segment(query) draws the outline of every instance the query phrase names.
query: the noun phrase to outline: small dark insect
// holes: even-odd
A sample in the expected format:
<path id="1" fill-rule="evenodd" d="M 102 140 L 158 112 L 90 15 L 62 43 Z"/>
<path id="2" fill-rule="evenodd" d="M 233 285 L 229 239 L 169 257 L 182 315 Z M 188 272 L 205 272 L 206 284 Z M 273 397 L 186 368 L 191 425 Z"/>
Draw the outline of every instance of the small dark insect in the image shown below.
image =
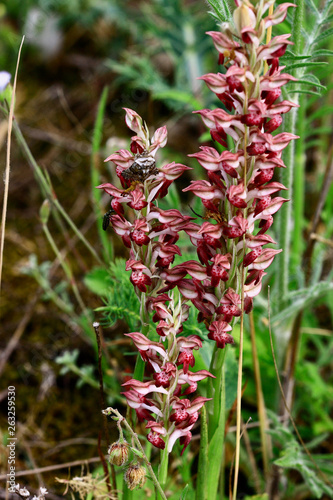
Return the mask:
<path id="1" fill-rule="evenodd" d="M 188 205 L 190 209 L 195 215 L 204 220 L 207 220 L 211 218 L 218 222 L 218 223 L 222 223 L 227 221 L 226 214 L 219 212 L 214 212 L 207 210 L 205 214 L 205 216 L 203 216 L 199 214 L 189 205 Z"/>
<path id="2" fill-rule="evenodd" d="M 125 180 L 134 181 L 144 182 L 149 176 L 154 174 L 158 174 L 159 171 L 156 167 L 156 163 L 154 157 L 150 155 L 146 150 L 143 153 L 135 155 L 135 159 L 132 165 L 121 173 Z"/>
<path id="3" fill-rule="evenodd" d="M 103 219 L 102 227 L 105 232 L 109 226 L 110 222 L 110 215 L 115 212 L 113 211 L 115 210 L 111 209 L 106 213 L 104 214 Z"/>

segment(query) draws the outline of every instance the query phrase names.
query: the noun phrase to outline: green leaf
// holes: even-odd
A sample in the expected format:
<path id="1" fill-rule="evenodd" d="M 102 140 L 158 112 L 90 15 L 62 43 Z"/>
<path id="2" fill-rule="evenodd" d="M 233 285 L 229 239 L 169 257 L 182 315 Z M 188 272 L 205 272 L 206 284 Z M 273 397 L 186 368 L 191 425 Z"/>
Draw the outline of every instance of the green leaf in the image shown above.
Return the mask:
<path id="1" fill-rule="evenodd" d="M 142 459 L 143 459 L 144 456 L 142 452 L 133 447 L 130 447 L 131 451 L 137 456 Z"/>
<path id="2" fill-rule="evenodd" d="M 272 324 L 283 322 L 285 320 L 294 317 L 301 309 L 309 307 L 314 302 L 319 298 L 328 292 L 333 290 L 333 283 L 323 281 L 308 288 L 289 293 L 288 296 L 289 301 L 292 301 L 292 304 L 274 316 L 272 318 Z"/>
<path id="3" fill-rule="evenodd" d="M 268 494 L 266 493 L 262 494 L 260 494 L 252 496 L 247 496 L 243 499 L 246 500 L 269 500 Z"/>
<path id="4" fill-rule="evenodd" d="M 316 15 L 318 18 L 319 16 L 320 15 L 318 10 L 313 0 L 306 0 L 306 2 L 307 4 Z"/>
<path id="5" fill-rule="evenodd" d="M 102 191 L 95 187 L 100 184 L 100 176 L 99 167 L 100 161 L 99 153 L 103 136 L 103 124 L 107 100 L 108 94 L 108 88 L 106 85 L 102 92 L 98 106 L 93 133 L 91 161 L 91 181 L 92 197 L 94 202 L 93 207 L 97 221 L 97 229 L 103 248 L 104 261 L 108 262 L 113 260 L 113 250 L 110 241 L 110 236 L 102 229 L 101 212 L 101 207 Z"/>
<path id="6" fill-rule="evenodd" d="M 313 44 L 316 44 L 320 42 L 333 35 L 333 28 L 331 28 L 323 32 L 314 40 Z"/>
<path id="7" fill-rule="evenodd" d="M 324 49 L 321 49 L 314 51 L 311 56 L 312 59 L 318 57 L 326 57 L 333 56 L 333 51 L 331 50 Z"/>
<path id="8" fill-rule="evenodd" d="M 111 283 L 109 274 L 107 270 L 103 268 L 95 268 L 86 274 L 84 278 L 84 282 L 88 289 L 94 293 L 99 296 L 105 297 L 108 295 Z"/>
<path id="9" fill-rule="evenodd" d="M 207 490 L 209 500 L 216 498 L 223 455 L 226 411 L 225 407 L 226 387 L 225 366 L 224 362 L 231 350 L 226 348 L 222 350 L 215 350 L 214 360 L 211 365 L 210 370 L 217 378 L 210 382 L 214 385 L 213 402 L 213 414 L 209 413 L 209 432 L 210 440 L 208 450 L 208 459 L 209 467 L 207 473 Z M 209 412 L 212 405 L 207 405 Z"/>
<path id="10" fill-rule="evenodd" d="M 192 109 L 196 110 L 200 110 L 202 108 L 202 104 L 198 100 L 193 97 L 192 93 L 178 90 L 176 89 L 166 89 L 168 90 L 156 91 L 153 92 L 154 99 L 161 100 L 168 100 L 168 99 L 188 105 L 190 105 Z"/>
<path id="11" fill-rule="evenodd" d="M 322 135 L 331 134 L 332 130 L 332 128 L 330 127 L 325 126 L 321 127 L 317 127 L 312 129 L 308 127 L 304 134 L 305 137 L 310 137 L 316 135 Z"/>
<path id="12" fill-rule="evenodd" d="M 180 500 L 184 500 L 186 499 L 189 488 L 189 487 L 188 483 L 183 490 L 180 497 Z"/>
<path id="13" fill-rule="evenodd" d="M 314 91 L 308 90 L 304 90 L 300 89 L 298 90 L 291 90 L 290 89 L 289 94 L 307 94 L 320 96 L 321 94 L 321 93 Z"/>
<path id="14" fill-rule="evenodd" d="M 304 60 L 309 59 L 313 56 L 307 55 L 299 55 L 301 56 L 296 55 L 293 53 L 289 51 L 288 52 L 287 51 L 283 57 L 281 57 L 281 60 L 282 64 L 284 60 Z"/>
<path id="15" fill-rule="evenodd" d="M 233 26 L 233 18 L 231 12 L 231 10 L 227 1 L 225 0 L 207 0 L 211 7 L 212 7 L 214 15 L 215 18 L 223 22 L 228 22 L 232 24 Z"/>
<path id="16" fill-rule="evenodd" d="M 297 83 L 302 83 L 302 84 L 315 86 L 326 90 L 328 88 L 320 83 L 318 79 L 313 75 L 308 75 L 308 78 L 310 79 L 299 79 L 298 78 Z"/>
<path id="17" fill-rule="evenodd" d="M 203 406 L 201 412 L 200 420 L 201 420 L 200 446 L 199 458 L 198 471 L 198 476 L 196 490 L 196 500 L 207 500 L 207 477 L 209 464 L 208 459 L 208 432 L 207 415 L 205 406 Z"/>
<path id="18" fill-rule="evenodd" d="M 55 361 L 57 364 L 70 365 L 72 364 L 76 366 L 79 354 L 79 350 L 78 349 L 74 349 L 71 353 L 71 351 L 66 351 L 61 355 L 56 357 Z"/>
<path id="19" fill-rule="evenodd" d="M 333 106 L 323 106 L 318 109 L 308 117 L 306 121 L 309 123 L 310 123 L 315 120 L 323 117 L 324 116 L 329 115 L 333 113 Z"/>
<path id="20" fill-rule="evenodd" d="M 319 67 L 329 64 L 326 62 L 306 62 L 302 63 L 297 63 L 286 66 L 285 71 L 288 72 L 289 72 L 294 69 L 301 68 L 312 68 Z"/>

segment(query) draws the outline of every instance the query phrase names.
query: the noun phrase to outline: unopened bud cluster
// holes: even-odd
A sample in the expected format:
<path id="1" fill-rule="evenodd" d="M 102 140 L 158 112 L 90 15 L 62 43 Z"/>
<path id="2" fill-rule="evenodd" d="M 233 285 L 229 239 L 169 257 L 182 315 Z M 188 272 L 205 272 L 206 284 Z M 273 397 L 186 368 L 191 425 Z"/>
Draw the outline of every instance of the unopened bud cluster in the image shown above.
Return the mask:
<path id="1" fill-rule="evenodd" d="M 136 411 L 139 421 L 147 420 L 148 440 L 155 446 L 170 452 L 177 438 L 186 447 L 191 439 L 191 430 L 198 417 L 198 412 L 208 398 L 193 395 L 197 389 L 197 382 L 213 375 L 205 370 L 192 372 L 195 362 L 193 351 L 201 348 L 203 339 L 196 335 L 182 336 L 184 322 L 188 319 L 190 302 L 199 310 L 198 320 L 207 325 L 207 338 L 215 341 L 218 348 L 234 343 L 231 333 L 234 322 L 244 313 L 251 312 L 253 298 L 260 292 L 263 275 L 279 251 L 265 246 L 276 243 L 266 234 L 273 222 L 273 216 L 286 200 L 274 195 L 285 187 L 273 179 L 275 168 L 285 168 L 281 155 L 284 149 L 295 136 L 288 133 L 271 134 L 282 124 L 282 116 L 294 107 L 294 103 L 280 100 L 281 87 L 294 79 L 279 68 L 279 60 L 290 43 L 288 35 L 280 35 L 265 44 L 266 28 L 284 21 L 290 3 L 280 4 L 270 16 L 267 11 L 272 2 L 260 2 L 255 6 L 246 0 L 237 0 L 234 15 L 234 26 L 224 24 L 221 32 L 209 32 L 219 54 L 219 63 L 225 66 L 224 72 L 206 74 L 202 78 L 225 107 L 198 111 L 210 131 L 212 139 L 227 149 L 221 153 L 212 146 L 201 146 L 201 151 L 193 155 L 207 172 L 208 179 L 194 181 L 185 189 L 201 199 L 203 207 L 203 223 L 194 222 L 195 218 L 181 214 L 177 208 L 164 210 L 158 207 L 158 200 L 166 196 L 171 183 L 190 167 L 173 162 L 163 166 L 157 166 L 155 155 L 167 142 L 167 127 L 158 128 L 151 140 L 146 125 L 136 112 L 126 108 L 126 123 L 134 133 L 129 151 L 123 149 L 106 158 L 115 164 L 121 188 L 106 182 L 99 187 L 112 196 L 109 222 L 130 252 L 126 270 L 131 272 L 130 279 L 140 300 L 142 324 L 148 324 L 151 315 L 160 341 L 153 341 L 141 332 L 128 333 L 154 376 L 145 381 L 132 379 L 124 384 L 126 401 Z M 182 254 L 177 242 L 181 231 L 186 233 L 196 250 L 199 261 L 192 260 L 174 266 L 175 257 Z M 227 150 L 228 136 L 233 142 L 232 150 Z M 264 63 L 269 69 L 264 73 Z"/>
<path id="2" fill-rule="evenodd" d="M 121 466 L 125 465 L 127 463 L 128 459 L 129 452 L 127 443 L 119 441 L 117 441 L 110 446 L 108 451 L 109 459 L 110 463 L 114 465 Z"/>

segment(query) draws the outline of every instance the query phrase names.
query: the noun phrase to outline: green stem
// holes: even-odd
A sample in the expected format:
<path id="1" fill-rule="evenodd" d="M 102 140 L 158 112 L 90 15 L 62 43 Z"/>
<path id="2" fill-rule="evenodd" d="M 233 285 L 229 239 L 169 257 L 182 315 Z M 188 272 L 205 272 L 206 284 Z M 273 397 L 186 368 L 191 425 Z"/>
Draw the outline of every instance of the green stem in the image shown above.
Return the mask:
<path id="1" fill-rule="evenodd" d="M 100 189 L 96 189 L 96 186 L 100 184 L 100 179 L 99 164 L 100 158 L 99 154 L 103 133 L 103 121 L 106 107 L 108 92 L 108 87 L 104 87 L 99 103 L 93 132 L 91 162 L 91 188 L 93 209 L 97 220 L 101 219 L 101 213 L 108 211 L 101 207 L 102 193 Z M 110 238 L 106 231 L 103 230 L 101 222 L 97 225 L 97 229 L 103 248 L 103 255 L 105 262 L 113 261 L 113 248 L 110 242 Z"/>
<path id="2" fill-rule="evenodd" d="M 240 328 L 239 353 L 238 373 L 237 390 L 237 402 L 236 425 L 237 426 L 236 433 L 236 443 L 235 460 L 234 483 L 232 500 L 236 500 L 237 496 L 238 479 L 239 469 L 240 451 L 241 429 L 241 409 L 242 387 L 242 379 L 243 357 L 243 346 L 244 324 L 244 286 L 242 286 L 242 312 Z M 242 266 L 242 283 L 244 283 L 244 266 Z"/>
<path id="3" fill-rule="evenodd" d="M 216 376 L 209 388 L 209 392 L 208 396 L 213 398 L 213 401 L 209 402 L 208 407 L 208 411 L 212 411 L 209 415 L 209 421 L 208 434 L 209 438 L 208 457 L 208 462 L 209 466 L 207 472 L 207 476 L 205 480 L 207 484 L 207 500 L 216 498 L 223 461 L 225 430 L 225 358 L 227 354 L 228 345 L 223 349 L 216 349 L 214 353 L 209 371 Z"/>
<path id="4" fill-rule="evenodd" d="M 146 336 L 148 335 L 149 331 L 149 316 L 146 310 L 145 305 L 145 301 L 146 297 L 145 293 L 141 293 L 141 305 L 140 309 L 141 325 L 141 333 Z M 137 380 L 142 381 L 144 375 L 145 363 L 142 359 L 140 354 L 138 354 L 136 361 L 133 378 Z"/>
<path id="5" fill-rule="evenodd" d="M 46 224 L 43 223 L 42 227 L 48 241 L 60 263 L 72 288 L 73 292 L 82 311 L 86 317 L 90 320 L 89 314 L 80 294 L 75 280 L 72 272 L 67 262 L 63 259 L 62 255 L 55 242 Z"/>
<path id="6" fill-rule="evenodd" d="M 221 403 L 222 379 L 222 368 L 224 364 L 226 353 L 226 348 L 222 349 L 218 349 L 215 344 L 212 359 L 212 361 L 209 369 L 210 373 L 217 378 L 209 380 L 208 397 L 213 399 L 207 404 L 209 415 L 209 424 L 208 428 L 209 436 L 209 440 L 211 440 L 217 428 L 220 419 Z"/>
<path id="7" fill-rule="evenodd" d="M 283 309 L 288 291 L 289 281 L 290 249 L 292 230 L 292 203 L 288 203 L 281 209 L 278 221 L 279 245 L 283 250 L 282 254 L 279 255 L 278 259 L 279 273 L 277 273 L 277 288 L 279 299 L 279 310 Z M 288 189 L 288 198 L 293 199 L 293 184 L 295 161 L 294 163 L 295 147 L 294 141 L 291 141 L 284 154 L 284 160 L 287 168 L 281 172 L 281 181 Z M 302 35 L 302 25 L 304 16 L 305 0 L 297 0 L 297 8 L 294 13 L 292 37 L 294 43 L 293 50 L 296 55 L 301 54 L 303 42 Z M 285 117 L 284 130 L 289 133 L 295 133 L 296 128 L 297 108 L 293 108 Z M 297 96 L 293 101 L 298 104 Z M 287 197 L 284 193 L 280 195 Z M 295 75 L 297 78 L 297 70 Z"/>
<path id="8" fill-rule="evenodd" d="M 198 477 L 196 489 L 196 500 L 207 500 L 207 482 L 209 466 L 208 459 L 208 434 L 207 415 L 205 406 L 203 406 L 201 410 L 200 420 L 201 424 L 200 441 L 200 448 L 198 470 Z"/>
<path id="9" fill-rule="evenodd" d="M 301 258 L 304 248 L 304 240 L 303 236 L 304 222 L 304 203 L 305 181 L 305 144 L 304 140 L 297 140 L 295 146 L 295 154 L 294 159 L 295 163 L 293 204 L 294 208 L 294 223 L 292 243 L 292 252 L 293 264 L 298 268 L 301 263 Z M 304 137 L 305 129 L 305 114 L 304 97 L 300 96 L 300 107 L 298 111 L 297 127 L 296 132 L 300 137 Z"/>
<path id="10" fill-rule="evenodd" d="M 100 265 L 105 266 L 105 265 L 96 252 L 82 233 L 73 222 L 57 199 L 52 187 L 41 169 L 34 158 L 15 118 L 13 121 L 13 128 L 15 136 L 34 172 L 41 189 L 42 193 L 59 212 L 74 232 L 94 257 Z"/>
<path id="11" fill-rule="evenodd" d="M 167 437 L 165 441 L 165 446 L 164 450 L 161 451 L 161 460 L 159 468 L 158 476 L 159 482 L 164 490 L 167 481 L 168 473 L 168 466 L 169 458 L 168 447 L 168 443 L 169 437 Z"/>

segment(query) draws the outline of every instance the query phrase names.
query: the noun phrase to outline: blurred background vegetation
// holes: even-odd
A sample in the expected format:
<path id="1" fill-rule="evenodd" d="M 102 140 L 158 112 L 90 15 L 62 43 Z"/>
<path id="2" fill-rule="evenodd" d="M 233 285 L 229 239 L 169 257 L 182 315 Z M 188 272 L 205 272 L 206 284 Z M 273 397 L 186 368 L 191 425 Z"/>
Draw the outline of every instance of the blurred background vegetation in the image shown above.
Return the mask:
<path id="1" fill-rule="evenodd" d="M 14 129 L 1 303 L 2 327 L 0 365 L 3 440 L 5 444 L 7 385 L 17 386 L 17 469 L 26 470 L 98 456 L 98 437 L 101 425 L 95 339 L 91 321 L 100 321 L 104 326 L 103 369 L 107 402 L 125 411 L 119 385 L 132 373 L 135 351 L 123 333 L 137 329 L 140 309 L 124 268 L 122 243 L 110 232 L 101 235 L 102 216 L 109 208 L 109 199 L 92 188 L 100 182 L 116 181 L 112 167 L 102 162 L 107 155 L 129 145 L 129 134 L 124 124 L 123 106 L 137 110 L 152 128 L 167 124 L 170 139 L 160 161 L 178 161 L 194 167 L 192 173 L 180 179 L 162 208 L 178 208 L 188 214 L 191 200 L 180 193 L 192 177 L 202 178 L 201 168 L 185 155 L 196 152 L 201 144 L 209 139 L 199 118 L 190 112 L 217 104 L 197 76 L 218 70 L 216 53 L 205 31 L 216 30 L 216 20 L 202 0 L 159 0 L 147 1 L 95 0 L 10 0 L 0 3 L 0 69 L 14 74 L 18 49 L 23 33 L 26 37 L 22 53 L 16 97 L 15 117 L 20 129 Z M 333 458 L 332 440 L 332 326 L 333 308 L 332 275 L 333 248 L 332 129 L 332 27 L 329 1 L 324 8 L 318 0 L 308 0 L 302 54 L 287 53 L 284 64 L 304 82 L 288 90 L 288 98 L 297 93 L 301 106 L 296 133 L 302 137 L 296 147 L 294 221 L 290 267 L 290 297 L 279 297 L 273 286 L 280 267 L 278 258 L 265 283 L 272 285 L 271 298 L 273 332 L 278 362 L 299 431 L 322 469 L 332 478 L 332 470 L 327 461 Z M 266 406 L 270 411 L 274 460 L 284 472 L 280 499 L 330 498 L 329 490 L 298 443 L 292 427 L 282 425 L 287 416 L 281 404 L 267 328 L 267 285 L 254 309 L 256 340 Z M 248 334 L 244 356 L 244 420 L 253 417 L 242 452 L 240 494 L 249 495 L 261 492 L 262 480 L 256 394 L 251 342 Z M 230 350 L 227 371 L 228 434 L 225 455 L 227 478 L 234 448 L 234 403 L 236 395 L 236 353 Z M 174 484 L 183 487 L 196 474 L 199 430 L 183 462 L 176 458 L 169 472 Z M 67 468 L 17 479 L 32 491 L 44 482 L 56 499 L 64 490 L 53 477 L 67 479 Z M 0 118 L 1 161 L 5 163 L 7 123 L 4 113 Z M 92 248 L 68 224 L 52 201 L 53 194 Z M 47 222 L 40 222 L 40 207 L 46 197 L 51 201 L 51 216 Z M 185 329 L 207 336 L 193 312 Z M 196 369 L 207 367 L 211 346 L 205 341 L 202 357 L 197 360 Z M 181 243 L 184 259 L 193 258 L 185 238 Z M 278 27 L 282 34 L 290 30 L 291 18 Z M 271 235 L 279 241 L 278 227 L 275 223 Z M 6 448 L 0 450 L 5 473 Z M 82 474 L 80 466 L 71 470 L 71 476 Z M 117 438 L 115 428 L 110 425 L 112 441 Z M 170 486 L 175 498 L 180 496 L 176 486 Z M 108 443 L 102 442 L 103 453 Z"/>

